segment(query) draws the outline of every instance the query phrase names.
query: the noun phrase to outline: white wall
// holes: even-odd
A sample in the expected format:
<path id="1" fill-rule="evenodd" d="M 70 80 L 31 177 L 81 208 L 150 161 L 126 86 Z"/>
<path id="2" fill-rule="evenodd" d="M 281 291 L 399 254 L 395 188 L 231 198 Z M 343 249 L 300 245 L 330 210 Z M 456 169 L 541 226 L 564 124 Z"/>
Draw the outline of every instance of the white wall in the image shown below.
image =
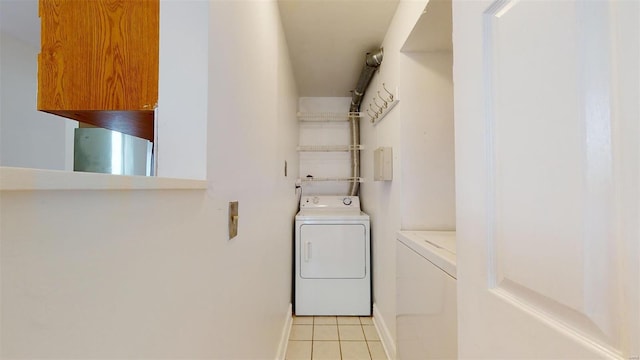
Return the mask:
<path id="1" fill-rule="evenodd" d="M 297 95 L 275 1 L 247 2 L 210 2 L 209 52 L 211 56 L 208 93 L 207 154 L 208 190 L 160 191 L 72 191 L 0 192 L 1 290 L 1 358 L 147 358 L 255 359 L 275 358 L 291 297 L 291 252 L 293 220 L 297 205 L 294 185 L 297 172 Z M 239 235 L 229 242 L 227 231 L 227 207 L 230 200 L 239 200 Z M 289 177 L 283 177 L 283 162 L 289 163 Z"/>
<path id="2" fill-rule="evenodd" d="M 19 39 L 3 30 L 0 34 L 0 166 L 21 167 L 60 170 L 73 170 L 73 129 L 78 122 L 37 111 L 37 57 L 39 50 L 36 46 Z M 19 2 L 11 1 L 4 6 L 20 6 Z"/>
<path id="3" fill-rule="evenodd" d="M 159 67 L 158 104 L 156 118 L 156 149 L 157 175 L 163 177 L 197 179 L 202 180 L 206 179 L 207 165 L 206 149 L 207 145 L 208 79 L 208 75 L 209 2 L 202 0 L 195 1 L 160 1 Z"/>
<path id="4" fill-rule="evenodd" d="M 400 84 L 402 101 L 398 105 L 402 114 L 401 125 L 401 162 L 403 203 L 402 204 L 402 222 L 401 226 L 403 230 L 455 230 L 455 178 L 452 65 L 453 59 L 451 52 L 414 52 L 401 54 Z"/>
<path id="5" fill-rule="evenodd" d="M 402 230 L 455 229 L 454 195 L 453 124 L 451 66 L 452 54 L 436 52 L 402 53 L 401 48 L 427 5 L 426 1 L 401 1 L 383 43 L 384 59 L 379 71 L 374 77 L 363 100 L 363 111 L 380 89 L 383 95 L 382 83 L 399 97 L 400 103 L 375 125 L 362 121 L 362 141 L 365 146 L 362 156 L 362 174 L 366 178 L 361 188 L 361 199 L 364 210 L 371 215 L 374 292 L 374 302 L 379 320 L 385 324 L 392 342 L 396 339 L 396 286 L 395 282 L 396 266 L 396 231 Z M 373 182 L 373 150 L 384 146 L 393 147 L 393 181 Z"/>

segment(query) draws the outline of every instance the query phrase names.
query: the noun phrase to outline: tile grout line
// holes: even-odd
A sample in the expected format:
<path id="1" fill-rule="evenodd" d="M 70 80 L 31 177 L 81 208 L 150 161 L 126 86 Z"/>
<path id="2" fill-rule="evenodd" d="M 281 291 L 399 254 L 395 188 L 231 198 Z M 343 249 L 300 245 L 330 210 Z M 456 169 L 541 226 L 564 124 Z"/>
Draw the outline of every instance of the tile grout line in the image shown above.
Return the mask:
<path id="1" fill-rule="evenodd" d="M 367 348 L 367 350 L 369 354 L 369 358 L 370 360 L 374 358 L 373 357 L 371 350 L 369 346 L 369 342 L 367 338 L 367 336 L 364 330 L 364 326 L 361 320 L 361 328 L 363 335 L 365 339 L 365 344 Z"/>
<path id="2" fill-rule="evenodd" d="M 336 317 L 336 325 L 338 336 L 338 342 L 340 355 L 340 359 L 342 360 L 342 341 L 340 335 L 340 328 L 338 325 L 338 321 Z"/>
<path id="3" fill-rule="evenodd" d="M 314 339 L 315 320 L 315 317 L 312 317 L 311 320 L 311 325 L 312 329 L 311 334 L 311 344 L 310 359 L 308 360 L 313 360 Z"/>
<path id="4" fill-rule="evenodd" d="M 365 345 L 367 349 L 368 355 L 369 353 L 369 358 L 370 360 L 373 359 L 367 338 L 367 337 L 364 331 L 364 326 L 361 321 L 361 323 L 360 325 L 362 333 L 365 341 Z"/>

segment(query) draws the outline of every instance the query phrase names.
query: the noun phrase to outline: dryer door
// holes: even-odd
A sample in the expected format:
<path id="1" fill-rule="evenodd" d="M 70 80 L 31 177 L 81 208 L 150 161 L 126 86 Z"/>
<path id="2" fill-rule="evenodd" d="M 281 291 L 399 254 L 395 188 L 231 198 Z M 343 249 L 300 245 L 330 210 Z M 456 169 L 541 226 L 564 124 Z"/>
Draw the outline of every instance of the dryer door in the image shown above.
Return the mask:
<path id="1" fill-rule="evenodd" d="M 300 230 L 300 237 L 301 241 L 299 251 L 300 277 L 308 279 L 342 279 L 346 278 L 357 279 L 364 278 L 366 274 L 366 259 L 367 243 L 365 226 L 361 224 L 302 224 Z"/>

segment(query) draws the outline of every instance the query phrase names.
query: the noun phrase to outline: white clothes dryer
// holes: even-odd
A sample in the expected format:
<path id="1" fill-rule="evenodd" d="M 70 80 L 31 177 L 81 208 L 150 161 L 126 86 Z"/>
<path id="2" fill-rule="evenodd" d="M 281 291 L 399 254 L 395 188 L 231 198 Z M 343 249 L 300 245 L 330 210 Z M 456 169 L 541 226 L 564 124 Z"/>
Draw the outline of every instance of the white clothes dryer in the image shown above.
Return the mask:
<path id="1" fill-rule="evenodd" d="M 370 229 L 369 216 L 361 211 L 359 197 L 345 196 L 305 196 L 301 198 L 300 210 L 295 219 L 295 295 L 294 299 L 296 315 L 318 315 L 367 316 L 371 315 Z"/>

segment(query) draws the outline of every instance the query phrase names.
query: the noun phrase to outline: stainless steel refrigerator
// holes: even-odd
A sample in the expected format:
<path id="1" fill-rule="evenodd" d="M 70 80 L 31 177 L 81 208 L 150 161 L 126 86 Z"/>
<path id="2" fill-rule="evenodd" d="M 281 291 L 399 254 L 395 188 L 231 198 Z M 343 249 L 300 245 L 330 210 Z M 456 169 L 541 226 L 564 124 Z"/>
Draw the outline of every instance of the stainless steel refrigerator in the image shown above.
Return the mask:
<path id="1" fill-rule="evenodd" d="M 153 175 L 153 157 L 152 153 L 153 145 L 150 141 L 110 130 L 99 128 L 76 128 L 74 139 L 74 171 L 91 172 L 124 175 L 134 175 L 149 176 Z"/>

